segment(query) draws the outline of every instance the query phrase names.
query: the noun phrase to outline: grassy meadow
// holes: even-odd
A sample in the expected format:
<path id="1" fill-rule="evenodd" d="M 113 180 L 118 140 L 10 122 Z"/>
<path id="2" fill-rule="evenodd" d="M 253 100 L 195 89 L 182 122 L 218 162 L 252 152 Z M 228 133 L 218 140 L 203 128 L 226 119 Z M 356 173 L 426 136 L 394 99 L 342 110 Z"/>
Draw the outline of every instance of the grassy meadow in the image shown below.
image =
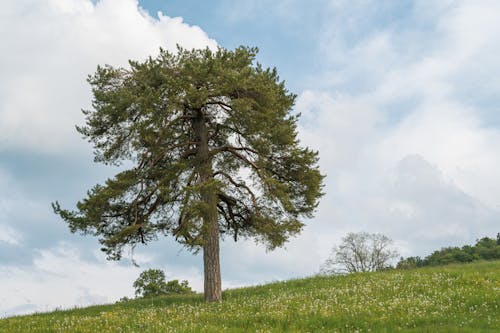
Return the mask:
<path id="1" fill-rule="evenodd" d="M 500 332 L 500 261 L 432 267 L 403 271 L 399 270 L 328 277 L 313 277 L 225 291 L 222 303 L 205 304 L 202 295 L 174 296 L 135 300 L 122 303 L 0 319 L 0 332 L 93 332 L 300 332 Z"/>

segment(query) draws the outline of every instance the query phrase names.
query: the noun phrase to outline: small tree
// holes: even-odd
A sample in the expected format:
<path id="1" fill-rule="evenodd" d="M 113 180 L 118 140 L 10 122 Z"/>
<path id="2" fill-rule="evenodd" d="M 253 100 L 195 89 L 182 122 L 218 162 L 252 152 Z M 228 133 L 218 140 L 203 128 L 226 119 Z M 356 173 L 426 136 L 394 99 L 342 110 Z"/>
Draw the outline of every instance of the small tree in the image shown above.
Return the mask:
<path id="1" fill-rule="evenodd" d="M 171 280 L 166 283 L 166 294 L 187 294 L 194 293 L 190 286 L 188 285 L 188 281 L 184 280 L 179 283 L 179 281 L 177 280 Z"/>
<path id="2" fill-rule="evenodd" d="M 164 271 L 157 269 L 149 269 L 142 272 L 137 280 L 132 284 L 135 289 L 135 293 L 136 297 L 147 297 L 164 295 L 169 294 L 186 294 L 193 293 L 193 291 L 189 285 L 187 280 L 183 280 L 179 284 L 179 280 L 173 280 L 166 282 Z"/>
<path id="3" fill-rule="evenodd" d="M 398 256 L 397 251 L 390 248 L 392 240 L 386 236 L 381 234 L 371 234 L 364 232 L 358 233 L 348 233 L 342 240 L 341 245 L 333 247 L 331 255 L 321 267 L 321 272 L 325 274 L 333 274 L 343 272 L 361 272 L 382 270 L 389 267 L 389 261 Z"/>
<path id="4" fill-rule="evenodd" d="M 135 289 L 135 293 L 136 297 L 143 297 L 158 296 L 164 294 L 167 286 L 165 279 L 165 275 L 163 271 L 158 269 L 149 269 L 142 272 L 137 280 L 132 284 Z"/>

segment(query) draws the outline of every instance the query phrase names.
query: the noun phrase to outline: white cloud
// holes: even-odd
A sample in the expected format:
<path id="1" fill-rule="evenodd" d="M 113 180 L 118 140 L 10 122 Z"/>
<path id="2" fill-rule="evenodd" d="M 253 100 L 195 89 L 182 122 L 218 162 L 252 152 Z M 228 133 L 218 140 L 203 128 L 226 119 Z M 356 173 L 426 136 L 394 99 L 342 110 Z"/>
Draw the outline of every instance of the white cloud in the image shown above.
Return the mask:
<path id="1" fill-rule="evenodd" d="M 147 264 L 140 268 L 130 265 L 124 266 L 117 263 L 105 261 L 101 254 L 96 254 L 98 260 L 90 261 L 83 259 L 79 250 L 67 243 L 60 243 L 52 248 L 38 251 L 31 266 L 12 266 L 0 265 L 0 316 L 18 314 L 36 311 L 46 311 L 58 308 L 66 308 L 114 302 L 125 296 L 134 297 L 132 284 L 139 275 L 142 270 L 147 269 Z M 168 266 L 166 267 L 154 267 L 166 270 L 168 280 L 172 279 L 187 280 L 197 291 L 202 288 L 203 280 L 196 268 L 185 268 L 180 271 Z"/>
<path id="2" fill-rule="evenodd" d="M 321 250 L 317 245 L 317 235 L 312 232 L 310 227 L 306 226 L 301 234 L 297 237 L 291 239 L 284 246 L 273 251 L 267 251 L 261 244 L 257 244 L 251 240 L 240 240 L 236 243 L 229 238 L 222 243 L 221 250 L 221 265 L 223 284 L 223 289 L 253 284 L 260 284 L 271 281 L 288 279 L 311 275 L 317 272 L 322 259 Z"/>
<path id="3" fill-rule="evenodd" d="M 493 18 L 500 15 L 498 3 L 458 1 L 438 8 L 439 16 L 417 4 L 406 21 L 425 22 L 425 29 L 418 30 L 412 25 L 390 20 L 385 26 L 379 21 L 369 33 L 355 24 L 362 18 L 370 23 L 378 15 L 364 5 L 345 8 L 347 2 L 335 1 L 333 5 L 337 12 L 336 20 L 354 23 L 344 25 L 334 24 L 324 34 L 323 49 L 328 70 L 318 75 L 319 87 L 302 93 L 297 102 L 297 110 L 303 114 L 300 131 L 303 142 L 320 150 L 320 165 L 327 174 L 326 194 L 320 206 L 318 220 L 325 243 L 347 232 L 363 230 L 384 233 L 395 239 L 403 255 L 424 255 L 441 246 L 471 243 L 478 237 L 496 234 L 498 228 L 495 222 L 500 216 L 500 172 L 496 166 L 500 164 L 500 153 L 497 147 L 500 140 L 500 128 L 487 124 L 495 111 L 485 112 L 484 96 L 490 97 L 489 103 L 498 105 L 498 76 L 500 65 L 491 57 L 500 52 L 499 29 Z M 405 175 L 414 175 L 416 182 L 409 182 Z"/>
<path id="4" fill-rule="evenodd" d="M 2 11 L 0 23 L 0 33 L 4 47 L 0 69 L 2 76 L 0 87 L 0 149 L 25 149 L 47 152 L 73 151 L 87 146 L 74 129 L 74 125 L 82 123 L 81 108 L 89 108 L 91 98 L 86 76 L 94 72 L 98 64 L 126 65 L 128 59 L 143 59 L 148 56 L 158 54 L 159 46 L 174 51 L 177 43 L 187 48 L 215 47 L 217 43 L 198 27 L 185 24 L 181 18 L 171 18 L 160 13 L 158 18 L 153 18 L 140 8 L 136 0 L 103 0 L 94 5 L 90 0 L 22 0 L 2 3 Z"/>
<path id="5" fill-rule="evenodd" d="M 45 311 L 57 308 L 67 308 L 77 305 L 81 306 L 115 301 L 124 296 L 131 296 L 131 286 L 134 278 L 138 276 L 137 268 L 119 266 L 111 263 L 89 263 L 79 259 L 79 254 L 69 247 L 64 246 L 51 250 L 41 250 L 36 257 L 32 266 L 0 266 L 0 312 L 3 316 L 35 311 Z"/>
<path id="6" fill-rule="evenodd" d="M 0 225 L 0 243 L 5 243 L 11 245 L 18 245 L 21 243 L 22 239 L 21 235 L 14 229 L 9 226 L 1 224 Z"/>
<path id="7" fill-rule="evenodd" d="M 500 130 L 482 127 L 478 118 L 474 116 L 475 110 L 463 110 L 461 105 L 435 104 L 437 105 L 425 105 L 407 117 L 392 131 L 382 140 L 377 148 L 381 159 L 387 163 L 393 163 L 409 154 L 419 154 L 438 166 L 447 178 L 464 191 L 477 198 L 485 204 L 493 208 L 500 208 L 498 198 L 500 194 L 500 180 L 498 180 L 499 172 L 495 166 L 500 162 L 500 156 L 496 143 L 500 141 Z"/>
<path id="8" fill-rule="evenodd" d="M 9 219 L 14 209 L 15 204 L 18 199 L 18 195 L 17 191 L 13 185 L 14 185 L 13 181 L 10 175 L 1 168 L 0 169 L 0 188 L 4 189 L 8 189 L 8 193 L 0 195 L 0 245 L 3 243 L 12 246 L 12 245 L 16 246 L 21 244 L 23 239 L 21 232 L 20 232 L 10 225 L 9 224 Z"/>

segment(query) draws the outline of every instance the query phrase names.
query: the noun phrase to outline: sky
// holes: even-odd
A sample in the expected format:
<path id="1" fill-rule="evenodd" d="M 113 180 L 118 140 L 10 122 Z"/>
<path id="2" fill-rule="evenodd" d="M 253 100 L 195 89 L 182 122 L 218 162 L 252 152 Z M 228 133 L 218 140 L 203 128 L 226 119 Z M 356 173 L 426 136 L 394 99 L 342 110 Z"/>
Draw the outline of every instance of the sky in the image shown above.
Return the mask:
<path id="1" fill-rule="evenodd" d="M 92 148 L 74 129 L 84 121 L 81 109 L 90 109 L 91 93 L 85 78 L 99 65 L 127 66 L 128 59 L 141 60 L 158 53 L 160 47 L 175 51 L 176 43 L 186 48 L 258 46 L 258 61 L 267 67 L 276 67 L 287 88 L 298 95 L 293 111 L 301 113 L 298 133 L 302 144 L 319 151 L 321 171 L 326 174 L 324 195 L 313 219 L 307 220 L 303 232 L 278 250 L 269 252 L 251 240 L 235 242 L 228 239 L 221 243 L 222 289 L 313 275 L 346 233 L 363 231 L 388 235 L 402 256 L 424 256 L 441 247 L 471 244 L 483 236 L 494 237 L 500 230 L 500 75 L 500 24 L 500 2 L 493 0 L 416 0 L 412 1 L 280 0 L 203 1 L 185 0 L 21 0 L 0 2 L 0 39 L 3 45 L 0 55 L 0 289 L 0 316 L 111 302 L 133 295 L 132 283 L 145 268 L 165 269 L 167 279 L 186 279 L 198 291 L 203 290 L 202 258 L 187 251 L 169 237 L 130 252 L 121 262 L 107 262 L 95 237 L 73 234 L 52 211 L 50 203 L 57 200 L 65 207 L 73 207 L 89 188 L 111 176 L 118 170 L 94 163 Z"/>

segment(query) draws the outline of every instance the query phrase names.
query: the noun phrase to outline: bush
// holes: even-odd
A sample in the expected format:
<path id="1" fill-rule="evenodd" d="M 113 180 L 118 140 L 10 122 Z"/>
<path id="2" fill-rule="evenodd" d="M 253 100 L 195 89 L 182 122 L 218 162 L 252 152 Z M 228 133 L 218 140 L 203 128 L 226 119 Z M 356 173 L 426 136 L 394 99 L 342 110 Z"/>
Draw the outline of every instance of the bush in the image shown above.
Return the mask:
<path id="1" fill-rule="evenodd" d="M 423 266 L 425 264 L 424 263 L 423 259 L 417 256 L 415 257 L 409 257 L 405 259 L 406 258 L 401 257 L 399 262 L 397 264 L 396 268 L 401 269 L 409 269 Z"/>
<path id="2" fill-rule="evenodd" d="M 188 281 L 184 280 L 179 283 L 179 281 L 177 280 L 172 280 L 167 282 L 166 287 L 166 293 L 169 294 L 185 294 L 194 293 L 190 286 L 189 288 Z"/>
<path id="3" fill-rule="evenodd" d="M 172 294 L 184 294 L 193 293 L 192 289 L 190 288 L 187 279 L 180 282 L 177 280 L 172 280 L 165 283 L 165 274 L 162 270 L 156 269 L 148 269 L 140 274 L 139 278 L 134 282 L 133 286 L 135 290 L 136 297 L 148 297 Z"/>

